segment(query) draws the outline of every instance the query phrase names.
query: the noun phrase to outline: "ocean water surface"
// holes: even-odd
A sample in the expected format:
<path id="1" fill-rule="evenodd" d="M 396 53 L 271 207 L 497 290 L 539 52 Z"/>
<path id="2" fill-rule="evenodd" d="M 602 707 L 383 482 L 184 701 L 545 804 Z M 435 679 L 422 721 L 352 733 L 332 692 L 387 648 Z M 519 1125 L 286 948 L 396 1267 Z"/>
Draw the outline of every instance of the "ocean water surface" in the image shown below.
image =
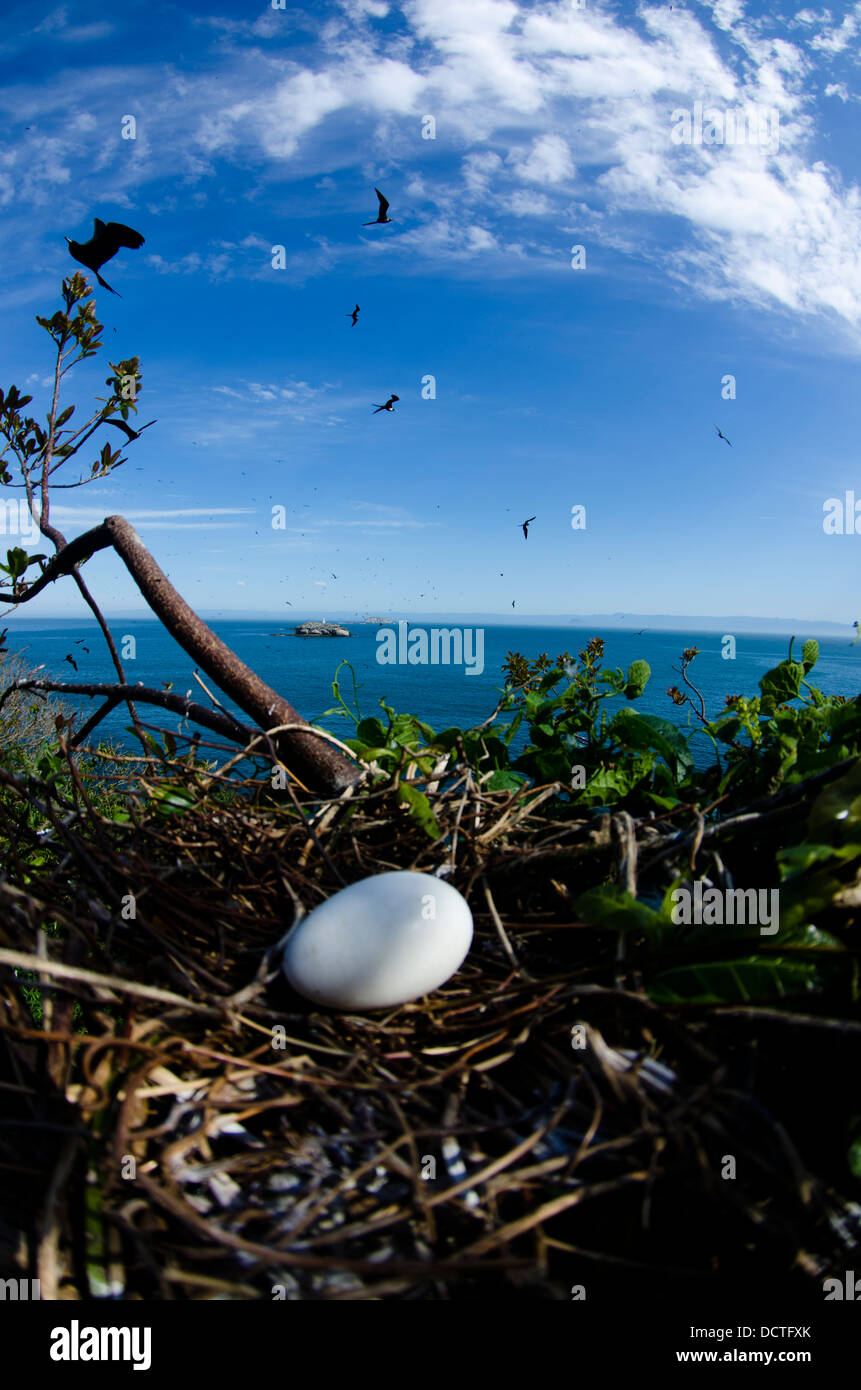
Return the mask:
<path id="1" fill-rule="evenodd" d="M 491 715 L 504 682 L 501 666 L 511 651 L 533 658 L 545 651 L 552 658 L 567 651 L 573 658 L 592 636 L 605 638 L 604 667 L 626 667 L 638 657 L 650 663 L 651 679 L 633 709 L 669 719 L 694 734 L 693 746 L 699 765 L 712 761 L 711 745 L 689 708 L 678 708 L 666 694 L 669 685 L 683 686 L 679 672 L 682 650 L 693 645 L 700 650 L 688 673 L 703 695 L 708 718 L 719 715 L 728 694 L 756 695 L 761 676 L 788 655 L 789 641 L 784 635 L 738 634 L 734 661 L 722 658 L 721 634 L 694 630 L 642 632 L 565 627 L 484 626 L 484 671 L 468 675 L 465 665 L 383 665 L 378 660 L 377 626 L 350 623 L 351 638 L 304 638 L 284 634 L 277 620 L 235 619 L 210 623 L 219 637 L 305 717 L 341 737 L 351 737 L 354 723 L 338 716 L 321 717 L 335 703 L 331 690 L 338 663 L 347 660 L 355 672 L 360 717 L 379 715 L 381 698 L 398 712 L 411 712 L 438 730 L 453 725 L 469 727 Z M 115 672 L 95 621 L 8 619 L 7 647 L 46 676 L 60 680 L 109 682 Z M 125 619 L 110 624 L 118 645 L 133 636 L 135 657 L 124 662 L 129 680 L 157 688 L 172 680 L 174 693 L 191 695 L 205 705 L 207 697 L 192 676 L 196 665 L 156 621 Z M 809 679 L 825 693 L 853 697 L 861 691 L 861 644 L 800 628 L 793 655 L 800 657 L 801 643 L 812 636 L 820 642 L 820 658 Z M 100 725 L 100 736 L 131 751 L 139 746 L 129 732 L 129 713 L 120 706 Z M 177 716 L 141 704 L 140 717 L 156 727 L 193 733 Z M 343 698 L 354 707 L 353 679 L 345 666 L 339 676 Z M 79 695 L 66 697 L 87 716 L 97 707 L 96 700 Z M 626 703 L 623 697 L 607 701 L 608 713 Z M 457 621 L 438 618 L 433 626 L 458 626 Z M 64 659 L 68 654 L 78 663 L 78 673 Z M 241 714 L 230 701 L 221 699 L 226 708 Z M 410 631 L 432 624 L 410 622 Z M 519 733 L 516 746 L 522 746 L 527 734 Z"/>

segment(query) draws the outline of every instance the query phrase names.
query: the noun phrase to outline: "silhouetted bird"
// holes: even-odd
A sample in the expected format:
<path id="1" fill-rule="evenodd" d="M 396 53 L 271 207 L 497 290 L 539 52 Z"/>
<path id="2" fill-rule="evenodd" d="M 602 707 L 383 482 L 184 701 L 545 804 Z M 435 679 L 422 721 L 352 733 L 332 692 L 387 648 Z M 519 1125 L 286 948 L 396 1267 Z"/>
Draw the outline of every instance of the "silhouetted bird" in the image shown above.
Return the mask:
<path id="1" fill-rule="evenodd" d="M 364 224 L 366 226 L 388 223 L 394 219 L 389 218 L 387 214 L 390 205 L 388 201 L 380 191 L 379 189 L 375 189 L 379 202 L 379 210 L 377 218 Z"/>
<path id="2" fill-rule="evenodd" d="M 87 242 L 79 243 L 66 237 L 72 257 L 96 274 L 97 281 L 111 293 L 118 294 L 98 273 L 101 266 L 116 255 L 121 247 L 137 249 L 144 244 L 144 237 L 138 232 L 125 225 L 113 222 L 106 224 L 94 217 L 94 234 Z"/>
<path id="3" fill-rule="evenodd" d="M 78 668 L 76 663 L 71 655 L 66 655 L 63 659 L 71 664 L 77 673 Z"/>
<path id="4" fill-rule="evenodd" d="M 534 516 L 521 523 L 525 540 L 528 539 L 528 528 L 532 521 L 533 521 L 537 518 Z"/>
<path id="5" fill-rule="evenodd" d="M 360 311 L 360 307 L 357 303 L 354 309 L 351 314 L 346 314 L 347 317 L 351 317 L 352 321 L 352 325 L 350 326 L 355 326 L 357 321 L 358 315 Z"/>
<path id="6" fill-rule="evenodd" d="M 399 400 L 399 396 L 392 394 L 387 402 L 379 406 L 371 413 L 380 413 L 380 411 L 384 411 L 392 412 L 394 407 L 394 402 Z"/>
<path id="7" fill-rule="evenodd" d="M 723 440 L 732 448 L 731 442 L 727 438 L 721 431 L 719 427 L 715 425 L 719 438 Z"/>

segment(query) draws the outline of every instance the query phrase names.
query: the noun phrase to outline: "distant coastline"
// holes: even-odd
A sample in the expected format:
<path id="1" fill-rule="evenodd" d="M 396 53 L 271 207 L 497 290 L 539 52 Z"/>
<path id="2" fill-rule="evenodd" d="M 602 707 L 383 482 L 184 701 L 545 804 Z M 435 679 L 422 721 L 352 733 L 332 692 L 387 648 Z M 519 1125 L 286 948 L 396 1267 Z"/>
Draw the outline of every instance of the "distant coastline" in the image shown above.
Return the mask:
<path id="1" fill-rule="evenodd" d="M 758 635 L 853 636 L 853 624 L 821 619 L 794 619 L 742 616 L 704 616 L 653 614 L 518 614 L 514 617 L 499 613 L 423 611 L 408 614 L 402 609 L 383 617 L 366 618 L 350 610 L 338 611 L 330 621 L 367 627 L 394 623 L 405 618 L 413 625 L 442 624 L 518 628 L 532 627 L 569 628 L 573 630 L 612 631 L 726 632 Z M 6 625 L 11 632 L 69 624 L 74 627 L 97 626 L 90 615 L 73 616 L 66 614 L 32 616 L 23 612 L 5 611 L 0 615 L 0 629 Z M 217 611 L 200 609 L 200 616 L 208 623 L 244 621 L 261 622 L 283 622 L 283 613 L 239 610 Z M 139 623 L 160 621 L 148 608 L 141 611 L 106 613 L 108 622 L 132 621 Z M 311 622 L 325 621 L 322 617 L 304 620 Z"/>

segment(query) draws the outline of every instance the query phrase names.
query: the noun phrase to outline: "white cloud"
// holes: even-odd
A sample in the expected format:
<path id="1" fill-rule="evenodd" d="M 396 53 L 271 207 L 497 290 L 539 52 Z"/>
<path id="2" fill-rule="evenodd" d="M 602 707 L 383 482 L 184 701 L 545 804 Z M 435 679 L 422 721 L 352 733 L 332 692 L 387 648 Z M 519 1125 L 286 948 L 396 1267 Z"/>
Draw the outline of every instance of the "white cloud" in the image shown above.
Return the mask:
<path id="1" fill-rule="evenodd" d="M 354 259 L 385 256 L 403 273 L 422 273 L 441 264 L 463 274 L 474 261 L 489 275 L 555 268 L 551 252 L 577 207 L 592 237 L 641 257 L 653 274 L 684 279 L 692 293 L 720 294 L 787 311 L 840 317 L 861 328 L 861 217 L 858 188 L 816 157 L 818 71 L 857 48 L 861 3 L 835 19 L 828 10 L 803 9 L 792 19 L 747 14 L 742 0 L 707 0 L 695 10 L 652 4 L 632 15 L 558 0 L 532 4 L 501 0 L 404 0 L 396 25 L 378 23 L 395 11 L 375 0 L 345 0 L 317 23 L 316 42 L 301 48 L 262 44 L 288 17 L 266 13 L 253 20 L 195 21 L 194 31 L 214 46 L 209 70 L 180 73 L 160 67 L 88 68 L 86 123 L 67 123 L 81 75 L 0 91 L 0 108 L 19 124 L 39 113 L 40 129 L 0 150 L 0 199 L 13 214 L 0 235 L 0 250 L 15 246 L 27 208 L 64 205 L 80 219 L 87 207 L 86 177 L 96 166 L 113 201 L 131 200 L 136 189 L 174 176 L 180 200 L 213 196 L 213 179 L 225 162 L 243 165 L 253 196 L 276 180 L 314 178 L 322 212 L 339 207 L 340 171 L 352 168 L 366 185 L 385 180 L 397 222 L 382 238 L 369 232 L 335 241 L 316 230 L 289 251 L 285 282 L 293 283 Z M 727 109 L 755 103 L 780 112 L 780 148 L 676 147 L 670 140 L 670 111 L 697 101 Z M 268 239 L 256 217 L 257 231 L 175 253 L 153 249 L 146 261 L 160 274 L 206 275 L 213 279 L 268 274 Z M 134 89 L 145 112 L 139 144 L 117 160 L 116 112 Z M 311 406 L 311 395 L 285 396 L 284 384 L 245 383 L 241 390 L 260 407 Z M 542 243 L 522 242 L 506 223 L 527 218 L 544 224 Z M 47 34 L 69 30 L 63 6 L 40 23 Z M 422 142 L 419 123 L 426 112 L 437 119 L 438 140 Z M 828 82 L 824 95 L 852 100 L 845 82 Z M 373 163 L 356 170 L 357 148 Z"/>
<path id="2" fill-rule="evenodd" d="M 526 157 L 511 155 L 511 161 L 518 176 L 526 183 L 555 184 L 565 179 L 573 178 L 575 171 L 567 144 L 560 135 L 548 134 L 535 139 Z"/>
<path id="3" fill-rule="evenodd" d="M 859 30 L 859 15 L 861 15 L 861 6 L 856 6 L 853 13 L 845 15 L 840 25 L 825 28 L 810 40 L 811 48 L 821 50 L 831 55 L 843 52 L 856 36 Z"/>

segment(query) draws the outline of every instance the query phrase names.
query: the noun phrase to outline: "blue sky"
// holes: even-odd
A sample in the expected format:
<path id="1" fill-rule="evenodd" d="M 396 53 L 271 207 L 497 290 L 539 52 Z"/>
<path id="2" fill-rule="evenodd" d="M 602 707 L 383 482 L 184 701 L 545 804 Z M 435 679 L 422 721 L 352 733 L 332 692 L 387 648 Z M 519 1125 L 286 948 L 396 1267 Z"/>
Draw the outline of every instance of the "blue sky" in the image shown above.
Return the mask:
<path id="1" fill-rule="evenodd" d="M 858 136 L 860 4 L 768 11 L 740 0 L 665 5 L 355 0 L 280 10 L 261 4 L 61 4 L 34 24 L 32 6 L 7 7 L 0 46 L 0 199 L 5 308 L 0 383 L 26 387 L 46 411 L 50 343 L 33 318 L 58 306 L 60 278 L 74 269 L 63 238 L 87 239 L 93 216 L 130 223 L 147 238 L 140 251 L 122 251 L 102 272 L 123 298 L 97 290 L 107 355 L 142 357 L 141 421 L 158 418 L 112 477 L 57 495 L 52 518 L 70 538 L 111 512 L 127 516 L 188 601 L 205 613 L 330 614 L 728 613 L 851 623 L 858 615 L 861 535 L 823 533 L 825 500 L 861 490 L 861 211 Z M 768 112 L 778 140 L 690 144 L 673 141 L 674 120 L 700 102 L 707 110 Z M 86 569 L 108 612 L 145 609 L 119 559 L 103 552 Z M 88 401 L 103 388 L 106 355 L 66 378 L 64 402 Z M 31 617 L 84 611 L 68 581 L 27 606 Z M 390 199 L 391 226 L 362 227 L 376 212 L 375 185 Z M 287 507 L 287 530 L 272 530 L 271 506 Z M 586 529 L 571 529 L 573 505 L 586 506 Z M 371 412 L 394 392 L 401 398 L 393 414 Z M 736 378 L 736 399 L 721 398 L 725 375 Z M 586 266 L 572 269 L 572 246 L 584 246 Z M 121 138 L 126 116 L 135 116 L 135 140 Z M 274 246 L 285 247 L 286 267 L 272 268 Z M 421 398 L 425 377 L 435 378 L 435 398 Z M 526 542 L 518 523 L 535 514 Z"/>

